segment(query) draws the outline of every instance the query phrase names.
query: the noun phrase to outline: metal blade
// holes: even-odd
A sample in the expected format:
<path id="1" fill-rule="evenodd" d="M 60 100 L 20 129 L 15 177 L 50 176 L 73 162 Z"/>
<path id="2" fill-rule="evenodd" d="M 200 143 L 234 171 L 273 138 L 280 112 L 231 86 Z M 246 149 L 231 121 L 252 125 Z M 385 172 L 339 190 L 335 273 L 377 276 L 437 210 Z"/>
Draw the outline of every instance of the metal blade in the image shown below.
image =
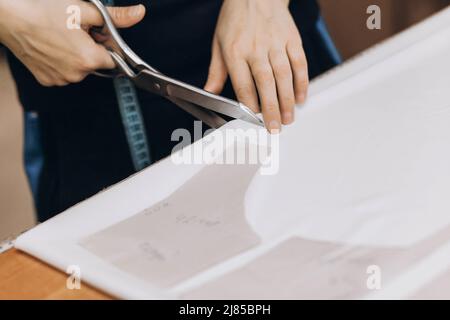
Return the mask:
<path id="1" fill-rule="evenodd" d="M 213 94 L 196 87 L 171 78 L 159 73 L 148 70 L 142 70 L 132 79 L 138 87 L 169 99 L 174 98 L 188 102 L 205 109 L 229 116 L 236 119 L 240 119 L 260 126 L 264 126 L 263 122 L 246 106 L 233 100 Z"/>

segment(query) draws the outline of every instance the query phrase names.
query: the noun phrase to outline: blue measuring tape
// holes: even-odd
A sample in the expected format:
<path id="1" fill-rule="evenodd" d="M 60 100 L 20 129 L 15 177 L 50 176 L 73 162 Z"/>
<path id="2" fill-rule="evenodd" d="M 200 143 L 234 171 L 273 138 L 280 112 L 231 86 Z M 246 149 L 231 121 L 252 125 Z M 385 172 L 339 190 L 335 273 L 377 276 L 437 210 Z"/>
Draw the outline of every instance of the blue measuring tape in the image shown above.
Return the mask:
<path id="1" fill-rule="evenodd" d="M 123 125 L 125 132 L 132 160 L 135 170 L 139 171 L 145 168 L 151 164 L 151 160 L 144 122 L 142 116 L 141 109 L 134 85 L 129 79 L 122 77 L 114 78 L 114 85 Z M 106 6 L 110 6 L 114 5 L 114 0 L 101 0 Z"/>

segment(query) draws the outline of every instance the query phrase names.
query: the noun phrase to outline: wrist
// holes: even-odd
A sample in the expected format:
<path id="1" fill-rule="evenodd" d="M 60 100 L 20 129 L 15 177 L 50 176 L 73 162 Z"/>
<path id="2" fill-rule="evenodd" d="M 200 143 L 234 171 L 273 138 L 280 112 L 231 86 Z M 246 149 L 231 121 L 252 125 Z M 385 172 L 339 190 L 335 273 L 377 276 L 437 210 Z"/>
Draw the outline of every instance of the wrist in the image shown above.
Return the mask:
<path id="1" fill-rule="evenodd" d="M 29 12 L 33 12 L 33 9 L 29 7 L 29 1 L 5 0 L 0 0 L 0 42 L 6 45 L 9 39 L 16 33 L 22 31 L 25 22 L 31 18 L 26 14 Z"/>
<path id="2" fill-rule="evenodd" d="M 12 1 L 2 0 L 0 0 L 0 43 L 4 44 L 4 42 L 6 38 L 8 33 L 10 14 L 8 7 L 8 1 L 10 5 Z"/>

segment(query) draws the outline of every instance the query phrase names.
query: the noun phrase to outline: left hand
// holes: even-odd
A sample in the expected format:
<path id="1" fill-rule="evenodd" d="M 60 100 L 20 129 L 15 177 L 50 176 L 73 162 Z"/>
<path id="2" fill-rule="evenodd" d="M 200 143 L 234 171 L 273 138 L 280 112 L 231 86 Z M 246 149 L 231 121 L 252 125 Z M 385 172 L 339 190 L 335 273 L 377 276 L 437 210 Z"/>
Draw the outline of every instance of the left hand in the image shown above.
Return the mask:
<path id="1" fill-rule="evenodd" d="M 224 0 L 218 21 L 213 41 L 212 58 L 205 90 L 218 94 L 222 91 L 224 85 L 229 75 L 238 100 L 256 112 L 262 111 L 265 123 L 269 131 L 276 133 L 281 129 L 281 123 L 288 124 L 294 122 L 295 104 L 305 102 L 308 84 L 308 76 L 306 56 L 303 50 L 301 37 L 288 8 L 289 0 Z"/>

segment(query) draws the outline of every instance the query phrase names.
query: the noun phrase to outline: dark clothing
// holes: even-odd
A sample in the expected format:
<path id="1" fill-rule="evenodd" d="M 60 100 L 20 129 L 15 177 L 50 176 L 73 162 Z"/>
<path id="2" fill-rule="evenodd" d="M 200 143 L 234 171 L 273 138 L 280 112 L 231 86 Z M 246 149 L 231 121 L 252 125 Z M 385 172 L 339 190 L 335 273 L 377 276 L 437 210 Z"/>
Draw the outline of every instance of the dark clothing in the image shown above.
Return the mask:
<path id="1" fill-rule="evenodd" d="M 32 75 L 14 56 L 10 55 L 10 65 L 17 84 L 20 100 L 27 114 L 34 115 L 26 119 L 27 128 L 26 157 L 28 173 L 36 180 L 32 183 L 39 220 L 43 221 L 134 173 L 133 167 L 111 79 L 90 76 L 80 83 L 61 87 L 46 88 L 39 85 Z M 143 21 L 134 27 L 122 31 L 122 36 L 134 51 L 151 65 L 168 75 L 202 88 L 206 80 L 211 54 L 211 43 L 222 1 L 218 0 L 153 0 L 148 7 L 147 14 Z M 177 128 L 193 128 L 194 118 L 164 99 L 139 90 L 139 97 L 151 152 L 151 158 L 156 161 L 168 155 L 176 142 L 171 142 L 171 132 Z M 301 33 L 308 61 L 311 78 L 331 68 L 338 62 L 317 27 L 319 10 L 314 0 L 292 0 L 291 10 Z M 222 95 L 234 97 L 229 82 Z M 115 0 L 116 5 L 127 5 L 140 2 Z M 42 151 L 43 159 L 35 160 L 37 145 Z"/>

